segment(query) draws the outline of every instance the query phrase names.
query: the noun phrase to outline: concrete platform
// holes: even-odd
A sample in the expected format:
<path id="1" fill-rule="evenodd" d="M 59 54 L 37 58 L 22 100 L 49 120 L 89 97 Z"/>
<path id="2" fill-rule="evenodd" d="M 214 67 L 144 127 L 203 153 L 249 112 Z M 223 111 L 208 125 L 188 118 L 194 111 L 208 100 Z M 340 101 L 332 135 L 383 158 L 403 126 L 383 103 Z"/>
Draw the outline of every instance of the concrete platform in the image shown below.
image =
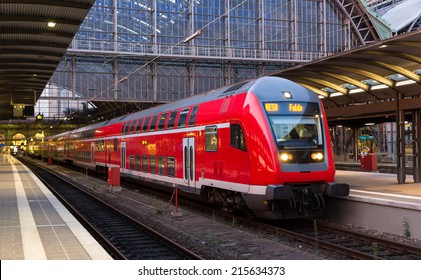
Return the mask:
<path id="1" fill-rule="evenodd" d="M 109 255 L 74 217 L 52 194 L 31 171 L 10 155 L 2 154 L 0 158 L 0 229 L 1 247 L 0 259 L 7 260 L 112 260 Z"/>
<path id="2" fill-rule="evenodd" d="M 349 197 L 336 199 L 331 202 L 327 210 L 327 218 L 333 221 L 350 224 L 370 229 L 401 235 L 406 235 L 410 233 L 411 237 L 421 239 L 421 183 L 414 183 L 411 175 L 408 177 L 405 184 L 398 184 L 396 174 L 337 170 L 335 178 L 336 182 L 341 183 L 348 183 L 350 186 L 350 193 Z"/>

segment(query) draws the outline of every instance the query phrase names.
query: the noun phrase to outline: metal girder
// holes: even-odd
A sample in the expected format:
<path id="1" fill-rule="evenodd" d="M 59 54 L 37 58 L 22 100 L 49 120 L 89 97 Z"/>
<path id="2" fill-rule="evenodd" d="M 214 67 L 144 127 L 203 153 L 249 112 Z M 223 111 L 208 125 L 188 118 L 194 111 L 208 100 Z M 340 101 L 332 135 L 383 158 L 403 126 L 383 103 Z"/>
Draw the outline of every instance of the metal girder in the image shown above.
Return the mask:
<path id="1" fill-rule="evenodd" d="M 297 83 L 316 93 L 319 95 L 323 96 L 324 97 L 328 97 L 329 95 L 329 93 L 322 90 L 316 87 L 314 87 L 305 83 L 304 83 L 297 81 Z"/>
<path id="2" fill-rule="evenodd" d="M 57 7 L 70 8 L 82 9 L 89 10 L 95 2 L 95 0 L 92 0 L 88 2 L 90 3 L 86 3 L 71 1 L 67 1 L 47 0 L 30 0 L 30 4 L 35 5 L 44 5 Z M 0 4 L 29 4 L 28 2 L 27 0 L 0 0 Z"/>
<path id="3" fill-rule="evenodd" d="M 412 71 L 411 71 L 399 66 L 379 61 L 370 61 L 369 63 L 385 69 L 387 69 L 404 76 L 419 83 L 421 82 L 421 77 L 417 74 Z"/>
<path id="4" fill-rule="evenodd" d="M 292 80 L 297 81 L 308 81 L 312 83 L 321 85 L 325 87 L 328 87 L 341 93 L 344 94 L 344 95 L 349 93 L 349 90 L 341 86 L 336 84 L 322 79 L 316 78 L 311 77 L 299 74 L 286 74 L 288 75 L 283 75 L 283 77 L 291 77 Z"/>
<path id="5" fill-rule="evenodd" d="M 359 40 L 362 45 L 379 40 L 380 38 L 378 33 L 370 19 L 371 19 L 370 15 L 367 13 L 366 9 L 362 6 L 361 1 L 357 0 L 333 0 L 336 4 L 343 12 L 348 18 L 353 29 L 355 34 L 358 36 Z"/>
<path id="6" fill-rule="evenodd" d="M 360 69 L 361 68 L 356 68 L 345 66 L 337 66 L 333 65 L 329 67 L 346 72 L 351 72 L 377 81 L 384 84 L 389 87 L 393 88 L 395 84 L 395 82 L 380 75 L 369 71 Z"/>
<path id="7" fill-rule="evenodd" d="M 339 75 L 337 71 L 334 71 L 334 69 L 324 68 L 320 68 L 314 69 L 316 68 L 310 68 L 314 71 L 318 71 L 314 73 L 316 73 L 319 75 L 326 76 L 342 81 L 345 83 L 348 83 L 353 85 L 367 92 L 369 92 L 370 88 L 370 86 L 358 80 L 345 75 L 340 74 Z M 328 70 L 330 70 L 333 72 L 328 72 Z"/>
<path id="8" fill-rule="evenodd" d="M 403 59 L 417 63 L 421 64 L 421 56 L 419 56 L 407 53 L 402 52 L 390 51 L 381 51 L 367 50 L 365 51 L 361 51 L 357 53 L 360 54 L 366 54 L 370 55 L 383 56 L 381 57 L 387 56 L 399 58 Z M 421 49 L 421 45 L 420 43 L 420 47 Z"/>

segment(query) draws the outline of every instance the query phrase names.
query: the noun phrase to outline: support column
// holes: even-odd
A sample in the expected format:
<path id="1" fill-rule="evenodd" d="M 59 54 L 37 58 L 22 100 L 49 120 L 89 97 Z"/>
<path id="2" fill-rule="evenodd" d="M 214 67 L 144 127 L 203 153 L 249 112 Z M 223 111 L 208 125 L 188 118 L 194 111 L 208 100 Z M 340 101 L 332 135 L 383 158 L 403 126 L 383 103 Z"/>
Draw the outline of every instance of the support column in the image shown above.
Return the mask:
<path id="1" fill-rule="evenodd" d="M 157 101 L 158 89 L 158 64 L 155 62 L 153 62 L 152 65 L 152 80 L 153 88 L 152 93 L 153 91 L 153 101 L 155 102 Z"/>
<path id="2" fill-rule="evenodd" d="M 421 182 L 421 158 L 420 153 L 421 141 L 420 116 L 421 118 L 420 110 L 414 110 L 412 114 L 412 129 L 413 151 L 413 178 L 415 183 L 417 183 Z"/>
<path id="3" fill-rule="evenodd" d="M 193 96 L 195 93 L 195 74 L 196 70 L 195 68 L 195 64 L 193 63 L 194 64 L 190 64 L 187 66 L 188 80 L 189 88 L 189 92 L 188 96 Z"/>
<path id="4" fill-rule="evenodd" d="M 400 107 L 400 100 L 402 99 L 402 95 L 400 92 L 396 92 L 396 140 L 397 150 L 396 148 L 397 154 L 397 178 L 399 184 L 404 184 L 406 179 L 406 168 L 405 163 L 406 162 L 405 155 L 405 150 L 404 127 L 404 111 Z"/>
<path id="5" fill-rule="evenodd" d="M 353 141 L 353 145 L 354 161 L 358 162 L 359 160 L 358 155 L 359 157 L 358 144 L 358 126 L 354 125 L 352 129 L 353 129 L 353 136 L 354 140 Z"/>

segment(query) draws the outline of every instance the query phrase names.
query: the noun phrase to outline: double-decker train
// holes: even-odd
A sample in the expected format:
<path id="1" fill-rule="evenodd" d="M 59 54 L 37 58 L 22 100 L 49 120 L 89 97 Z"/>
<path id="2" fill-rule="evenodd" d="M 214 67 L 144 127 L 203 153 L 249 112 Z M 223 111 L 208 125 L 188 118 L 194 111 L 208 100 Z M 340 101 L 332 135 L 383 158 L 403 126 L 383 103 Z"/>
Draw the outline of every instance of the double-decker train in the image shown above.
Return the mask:
<path id="1" fill-rule="evenodd" d="M 334 183 L 335 169 L 328 126 L 322 105 L 316 94 L 293 82 L 279 77 L 262 77 L 241 83 L 127 115 L 46 138 L 44 142 L 44 158 L 92 169 L 105 171 L 112 167 L 120 169 L 121 177 L 131 177 L 153 186 L 164 185 L 196 194 L 221 207 L 233 211 L 252 211 L 258 218 L 279 219 L 322 216 L 327 196 L 345 196 L 349 194 L 349 185 Z"/>

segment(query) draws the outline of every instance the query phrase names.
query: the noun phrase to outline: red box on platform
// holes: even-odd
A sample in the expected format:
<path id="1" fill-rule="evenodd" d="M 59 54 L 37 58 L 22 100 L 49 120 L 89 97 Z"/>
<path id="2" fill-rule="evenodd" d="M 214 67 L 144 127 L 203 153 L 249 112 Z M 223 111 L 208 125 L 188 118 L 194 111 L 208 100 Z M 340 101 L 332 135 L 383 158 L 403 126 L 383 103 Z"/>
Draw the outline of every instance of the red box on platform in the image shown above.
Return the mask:
<path id="1" fill-rule="evenodd" d="M 119 187 L 120 185 L 120 168 L 118 167 L 109 167 L 108 170 L 108 178 L 107 183 L 111 186 Z"/>
<path id="2" fill-rule="evenodd" d="M 361 156 L 360 161 L 361 166 L 360 164 L 362 170 L 377 171 L 378 167 L 377 166 L 377 156 L 373 154 L 367 154 L 369 155 Z"/>

